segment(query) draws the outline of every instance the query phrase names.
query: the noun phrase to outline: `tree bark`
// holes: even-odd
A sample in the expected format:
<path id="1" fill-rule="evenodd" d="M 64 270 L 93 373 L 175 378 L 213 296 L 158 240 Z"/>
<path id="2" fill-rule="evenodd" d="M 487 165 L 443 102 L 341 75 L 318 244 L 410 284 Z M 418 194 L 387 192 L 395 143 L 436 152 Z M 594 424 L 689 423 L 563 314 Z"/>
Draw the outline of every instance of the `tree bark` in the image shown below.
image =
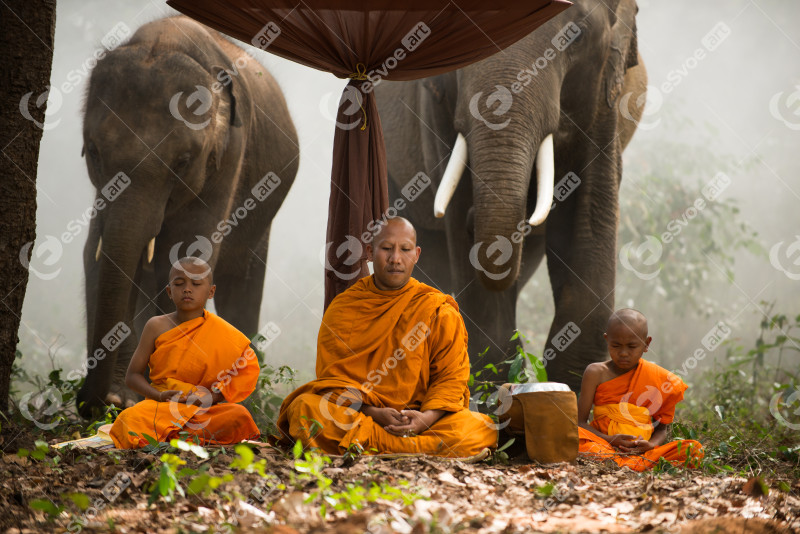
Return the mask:
<path id="1" fill-rule="evenodd" d="M 0 149 L 2 153 L 0 167 L 0 411 L 7 414 L 11 371 L 15 357 L 21 313 L 29 274 L 28 266 L 34 249 L 36 214 L 36 183 L 39 149 L 44 126 L 46 105 L 53 55 L 56 9 L 56 0 L 8 0 L 0 5 L 0 80 Z"/>

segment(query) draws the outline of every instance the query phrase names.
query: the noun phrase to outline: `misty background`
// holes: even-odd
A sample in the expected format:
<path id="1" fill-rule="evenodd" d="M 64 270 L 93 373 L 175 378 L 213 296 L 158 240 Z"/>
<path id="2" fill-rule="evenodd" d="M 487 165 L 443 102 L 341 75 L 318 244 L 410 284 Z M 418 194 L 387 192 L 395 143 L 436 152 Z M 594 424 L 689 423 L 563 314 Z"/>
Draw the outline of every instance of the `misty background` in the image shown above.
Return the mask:
<path id="1" fill-rule="evenodd" d="M 720 320 L 733 327 L 733 336 L 749 346 L 756 335 L 764 301 L 775 301 L 775 309 L 794 316 L 800 312 L 800 168 L 797 154 L 800 141 L 800 4 L 789 1 L 639 1 L 638 48 L 647 68 L 651 92 L 640 128 L 625 152 L 620 202 L 647 194 L 645 176 L 657 165 L 674 180 L 698 180 L 680 169 L 706 169 L 721 156 L 732 183 L 720 196 L 739 205 L 738 221 L 756 230 L 765 252 L 759 255 L 737 251 L 734 282 L 721 291 L 710 284 L 708 290 L 721 305 L 705 310 L 666 311 L 654 290 L 652 300 L 617 291 L 617 307 L 634 305 L 648 315 L 654 341 L 650 358 L 671 367 L 700 346 L 701 338 Z M 144 23 L 176 13 L 161 2 L 130 0 L 77 1 L 59 0 L 51 85 L 62 89 L 59 100 L 51 96 L 40 154 L 38 179 L 37 239 L 31 266 L 45 276 L 30 273 L 19 336 L 20 365 L 32 372 L 47 373 L 50 369 L 49 353 L 64 370 L 78 368 L 87 355 L 82 254 L 89 224 L 84 215 L 95 197 L 81 153 L 83 96 L 101 39 L 121 21 L 133 31 Z M 324 293 L 322 255 L 325 237 L 335 110 L 346 81 L 248 47 L 276 78 L 284 92 L 299 135 L 301 156 L 298 177 L 273 224 L 260 323 L 275 322 L 282 332 L 266 350 L 266 362 L 275 365 L 287 364 L 301 370 L 300 379 L 312 378 Z M 554 307 L 544 262 L 519 303 L 518 326 L 529 340 L 528 349 L 540 355 Z M 38 249 L 51 236 L 58 237 L 77 222 L 81 232 L 53 255 Z M 731 31 L 715 50 L 704 49 L 703 38 L 721 22 Z M 676 142 L 691 146 L 692 150 L 675 150 Z M 705 51 L 701 60 L 694 56 L 699 47 Z M 706 181 L 711 181 L 717 171 L 709 169 Z M 768 254 L 774 247 L 777 252 L 771 263 Z M 664 160 L 676 163 L 664 171 Z M 669 218 L 659 224 L 666 230 Z"/>

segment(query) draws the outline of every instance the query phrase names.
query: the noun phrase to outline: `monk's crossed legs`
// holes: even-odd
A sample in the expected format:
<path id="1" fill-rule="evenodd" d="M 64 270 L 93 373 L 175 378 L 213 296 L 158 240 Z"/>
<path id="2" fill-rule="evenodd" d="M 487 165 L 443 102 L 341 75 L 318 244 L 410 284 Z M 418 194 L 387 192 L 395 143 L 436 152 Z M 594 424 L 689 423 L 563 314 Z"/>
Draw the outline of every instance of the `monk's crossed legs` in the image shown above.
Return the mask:
<path id="1" fill-rule="evenodd" d="M 465 457 L 475 455 L 485 448 L 496 446 L 497 438 L 496 426 L 488 416 L 464 409 L 444 416 L 425 432 L 413 437 L 403 437 L 392 435 L 366 415 L 349 407 L 338 405 L 317 394 L 306 393 L 298 396 L 287 408 L 291 436 L 309 447 L 316 447 L 329 454 L 339 454 L 345 452 L 351 444 L 357 443 L 368 453 L 415 453 L 454 457 Z"/>

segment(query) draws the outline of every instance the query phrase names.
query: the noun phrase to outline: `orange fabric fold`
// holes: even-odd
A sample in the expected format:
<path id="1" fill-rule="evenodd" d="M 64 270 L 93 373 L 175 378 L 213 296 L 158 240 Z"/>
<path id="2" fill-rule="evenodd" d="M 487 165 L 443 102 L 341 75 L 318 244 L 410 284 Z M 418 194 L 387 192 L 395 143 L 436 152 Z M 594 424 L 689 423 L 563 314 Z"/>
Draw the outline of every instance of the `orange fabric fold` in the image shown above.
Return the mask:
<path id="1" fill-rule="evenodd" d="M 231 325 L 205 309 L 203 316 L 183 323 L 161 334 L 155 341 L 155 350 L 150 358 L 149 365 L 151 386 L 160 391 L 175 389 L 199 397 L 203 402 L 200 407 L 172 401 L 164 402 L 146 399 L 120 413 L 111 429 L 110 435 L 117 448 L 137 448 L 147 444 L 144 434 L 163 442 L 173 438 L 181 431 L 187 431 L 205 444 L 229 444 L 259 436 L 260 432 L 247 409 L 235 403 L 241 402 L 254 391 L 259 375 L 259 365 L 248 338 Z M 210 406 L 211 387 L 218 387 L 227 402 Z"/>
<path id="2" fill-rule="evenodd" d="M 317 379 L 298 388 L 283 401 L 278 421 L 280 439 L 287 443 L 297 439 L 331 454 L 341 453 L 354 443 L 359 443 L 368 453 L 415 452 L 448 456 L 472 456 L 484 448 L 496 446 L 497 434 L 494 424 L 486 415 L 469 412 L 467 333 L 455 299 L 412 278 L 403 288 L 391 291 L 379 290 L 369 275 L 334 299 L 324 315 L 318 338 L 316 371 Z M 362 404 L 374 406 L 425 411 L 435 409 L 450 412 L 424 433 L 416 437 L 400 438 L 390 434 L 358 410 Z"/>
<path id="3" fill-rule="evenodd" d="M 676 404 L 681 401 L 688 386 L 675 374 L 651 362 L 641 359 L 636 369 L 598 385 L 595 391 L 592 426 L 606 435 L 627 434 L 649 440 L 654 430 L 654 424 L 668 424 L 673 422 Z M 579 428 L 579 451 L 584 455 L 602 459 L 613 459 L 618 465 L 641 471 L 651 468 L 662 457 L 674 464 L 696 465 L 703 456 L 702 444 L 694 440 L 678 440 L 664 444 L 640 455 L 624 454 L 618 452 L 604 439 L 583 428 Z"/>

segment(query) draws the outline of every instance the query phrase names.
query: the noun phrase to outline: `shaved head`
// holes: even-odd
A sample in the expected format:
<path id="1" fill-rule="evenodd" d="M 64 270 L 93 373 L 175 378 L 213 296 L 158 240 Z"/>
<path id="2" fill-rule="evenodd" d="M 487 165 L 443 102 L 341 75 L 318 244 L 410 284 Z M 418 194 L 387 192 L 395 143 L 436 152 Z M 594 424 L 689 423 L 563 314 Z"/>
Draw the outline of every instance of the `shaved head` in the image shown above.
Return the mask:
<path id="1" fill-rule="evenodd" d="M 170 281 L 180 274 L 183 274 L 192 279 L 202 279 L 208 277 L 209 284 L 213 285 L 213 273 L 211 268 L 206 261 L 198 257 L 186 256 L 174 262 L 171 268 L 169 276 Z"/>
<path id="2" fill-rule="evenodd" d="M 388 219 L 386 224 L 381 226 L 380 229 L 373 239 L 373 245 L 378 246 L 382 240 L 383 236 L 390 227 L 399 229 L 402 228 L 410 233 L 409 240 L 410 238 L 415 246 L 417 236 L 416 231 L 412 223 L 404 217 L 394 217 L 394 218 Z"/>
<path id="3" fill-rule="evenodd" d="M 648 338 L 648 326 L 646 317 L 640 311 L 630 308 L 625 308 L 613 312 L 609 318 L 607 323 L 606 332 L 609 332 L 617 327 L 624 326 L 628 328 L 642 339 Z"/>

